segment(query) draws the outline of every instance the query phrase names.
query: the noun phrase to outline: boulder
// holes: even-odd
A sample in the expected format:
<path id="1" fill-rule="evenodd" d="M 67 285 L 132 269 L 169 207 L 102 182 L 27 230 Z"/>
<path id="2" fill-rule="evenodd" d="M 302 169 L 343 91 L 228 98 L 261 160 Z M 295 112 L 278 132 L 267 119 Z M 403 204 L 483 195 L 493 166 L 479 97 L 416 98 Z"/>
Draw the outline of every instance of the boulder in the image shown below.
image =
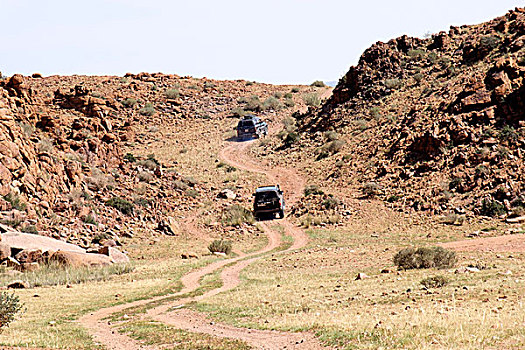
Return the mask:
<path id="1" fill-rule="evenodd" d="M 196 253 L 190 252 L 185 252 L 187 253 L 182 253 L 181 256 L 182 259 L 190 259 L 192 258 L 199 259 L 199 257 Z"/>
<path id="2" fill-rule="evenodd" d="M 50 257 L 49 262 L 54 261 L 61 265 L 69 267 L 87 267 L 104 266 L 111 265 L 112 261 L 110 257 L 105 255 L 99 254 L 90 254 L 82 252 L 74 251 L 57 251 Z"/>
<path id="3" fill-rule="evenodd" d="M 0 261 L 2 261 L 6 259 L 11 256 L 11 248 L 8 244 L 2 243 L 0 243 Z"/>
<path id="4" fill-rule="evenodd" d="M 100 248 L 98 252 L 103 255 L 108 257 L 115 263 L 127 263 L 130 261 L 128 257 L 128 256 L 121 252 L 117 249 L 113 247 L 107 246 L 103 246 L 105 247 Z"/>
<path id="5" fill-rule="evenodd" d="M 2 241 L 15 249 L 21 250 L 28 249 L 41 249 L 41 251 L 46 251 L 50 250 L 55 251 L 61 250 L 66 251 L 72 251 L 82 253 L 86 251 L 81 247 L 48 237 L 33 234 L 21 233 L 9 228 L 9 231 L 4 231 L 3 225 L 0 225 L 0 232 L 6 232 L 2 234 Z"/>
<path id="6" fill-rule="evenodd" d="M 224 189 L 218 193 L 218 198 L 231 199 L 235 199 L 236 197 L 236 195 L 232 190 L 228 189 Z"/>
<path id="7" fill-rule="evenodd" d="M 15 267 L 20 271 L 25 272 L 32 272 L 37 270 L 40 269 L 40 264 L 37 262 L 32 262 L 30 263 L 21 263 L 19 267 Z"/>
<path id="8" fill-rule="evenodd" d="M 38 262 L 42 260 L 42 250 L 40 249 L 25 249 L 14 255 L 15 259 L 21 263 L 31 263 Z"/>
<path id="9" fill-rule="evenodd" d="M 23 289 L 30 288 L 30 286 L 28 282 L 20 280 L 16 280 L 8 284 L 7 287 L 9 289 Z"/>

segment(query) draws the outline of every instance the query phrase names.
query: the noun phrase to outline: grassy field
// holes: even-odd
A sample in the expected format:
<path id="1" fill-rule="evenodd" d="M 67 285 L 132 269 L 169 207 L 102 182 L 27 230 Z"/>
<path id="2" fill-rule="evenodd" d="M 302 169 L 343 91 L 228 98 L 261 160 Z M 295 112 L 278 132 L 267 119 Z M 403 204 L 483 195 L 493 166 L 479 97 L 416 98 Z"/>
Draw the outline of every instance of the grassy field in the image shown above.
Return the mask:
<path id="1" fill-rule="evenodd" d="M 502 348 L 522 348 L 525 344 L 525 314 L 522 300 L 525 293 L 522 287 L 525 277 L 521 268 L 525 258 L 523 254 L 467 253 L 458 255 L 458 267 L 444 270 L 427 269 L 396 272 L 391 258 L 399 249 L 399 241 L 406 237 L 396 235 L 375 239 L 368 235 L 345 230 L 316 229 L 308 231 L 312 239 L 310 246 L 294 253 L 277 255 L 248 267 L 242 274 L 244 283 L 235 290 L 196 305 L 196 309 L 210 313 L 216 320 L 246 327 L 294 331 L 307 330 L 313 331 L 328 344 L 344 348 L 410 348 L 414 349 L 435 348 Z M 420 281 L 432 276 L 442 276 L 449 282 L 441 288 L 425 288 Z M 461 273 L 461 268 L 469 265 L 482 267 L 477 273 Z M 357 273 L 365 273 L 369 278 L 356 280 Z"/>

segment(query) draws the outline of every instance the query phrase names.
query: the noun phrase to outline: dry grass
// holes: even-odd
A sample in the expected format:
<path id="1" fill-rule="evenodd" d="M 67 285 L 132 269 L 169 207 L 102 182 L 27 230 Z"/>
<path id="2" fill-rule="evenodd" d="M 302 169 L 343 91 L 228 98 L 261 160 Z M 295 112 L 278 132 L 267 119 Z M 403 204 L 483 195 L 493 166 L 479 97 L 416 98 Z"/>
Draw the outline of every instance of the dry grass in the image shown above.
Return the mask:
<path id="1" fill-rule="evenodd" d="M 455 273 L 455 269 L 445 270 L 414 270 L 397 273 L 379 273 L 383 269 L 395 270 L 391 259 L 404 237 L 388 236 L 373 239 L 369 234 L 347 231 L 310 230 L 312 245 L 293 254 L 278 254 L 246 269 L 242 274 L 243 284 L 230 293 L 219 295 L 197 306 L 199 310 L 209 312 L 218 320 L 236 325 L 264 329 L 268 328 L 293 331 L 306 330 L 313 331 L 329 344 L 344 348 L 402 348 L 419 349 L 466 348 L 522 348 L 525 344 L 525 332 L 523 328 L 525 317 L 522 300 L 525 292 L 520 286 L 525 278 L 521 266 L 525 260 L 525 254 L 514 254 L 512 259 L 491 253 L 463 254 L 459 256 L 459 267 L 480 261 L 487 262 L 495 261 L 497 267 L 474 273 Z M 421 285 L 421 280 L 439 273 L 450 282 L 440 288 L 427 289 Z M 365 272 L 370 278 L 355 281 L 358 272 Z M 513 275 L 504 275 L 508 269 Z"/>

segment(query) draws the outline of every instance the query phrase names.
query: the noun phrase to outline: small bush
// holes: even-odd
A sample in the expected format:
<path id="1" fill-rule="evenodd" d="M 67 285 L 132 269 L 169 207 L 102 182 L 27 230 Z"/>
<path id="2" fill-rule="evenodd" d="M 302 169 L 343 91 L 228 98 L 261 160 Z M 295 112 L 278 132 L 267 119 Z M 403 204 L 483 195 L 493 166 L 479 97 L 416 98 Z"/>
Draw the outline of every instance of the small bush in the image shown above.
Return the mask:
<path id="1" fill-rule="evenodd" d="M 512 141 L 517 141 L 519 137 L 514 128 L 508 125 L 505 125 L 500 131 L 498 135 L 499 139 L 503 140 Z"/>
<path id="2" fill-rule="evenodd" d="M 343 146 L 347 143 L 343 140 L 336 139 L 332 141 L 325 145 L 326 151 L 327 151 L 332 154 L 338 153 L 343 147 Z"/>
<path id="3" fill-rule="evenodd" d="M 217 168 L 222 168 L 228 173 L 229 173 L 233 172 L 237 170 L 235 167 L 225 163 L 221 161 L 217 164 Z"/>
<path id="4" fill-rule="evenodd" d="M 21 232 L 33 234 L 38 234 L 38 230 L 35 225 L 27 225 L 20 229 Z"/>
<path id="5" fill-rule="evenodd" d="M 43 138 L 38 142 L 37 147 L 37 149 L 39 153 L 50 153 L 53 151 L 54 147 L 52 140 L 48 138 Z"/>
<path id="6" fill-rule="evenodd" d="M 23 211 L 26 209 L 27 205 L 26 203 L 22 201 L 18 194 L 12 193 L 10 193 L 5 196 L 4 195 L 4 200 L 5 200 L 10 203 L 13 208 L 19 210 L 19 211 Z"/>
<path id="7" fill-rule="evenodd" d="M 378 119 L 379 119 L 381 115 L 381 111 L 379 107 L 375 106 L 375 107 L 370 108 L 369 112 L 372 117 L 377 120 Z"/>
<path id="8" fill-rule="evenodd" d="M 258 96 L 254 95 L 244 101 L 246 101 L 246 104 L 244 109 L 250 111 L 255 111 L 253 112 L 261 111 L 263 108 L 263 104 L 260 100 Z"/>
<path id="9" fill-rule="evenodd" d="M 107 205 L 114 208 L 118 210 L 124 214 L 129 215 L 133 214 L 134 210 L 134 204 L 126 200 L 119 197 L 113 197 L 107 201 L 106 200 L 106 205 Z"/>
<path id="10" fill-rule="evenodd" d="M 322 204 L 326 209 L 334 209 L 338 207 L 341 203 L 342 202 L 338 199 L 330 195 L 330 196 L 323 201 Z"/>
<path id="11" fill-rule="evenodd" d="M 284 94 L 284 98 L 287 99 L 292 99 L 293 95 L 293 94 L 289 92 L 289 93 Z"/>
<path id="12" fill-rule="evenodd" d="M 323 81 L 317 80 L 318 81 L 314 81 L 311 85 L 313 87 L 326 87 L 325 83 Z"/>
<path id="13" fill-rule="evenodd" d="M 178 89 L 169 89 L 164 92 L 165 96 L 169 99 L 176 99 L 180 97 L 180 93 Z"/>
<path id="14" fill-rule="evenodd" d="M 135 106 L 137 102 L 137 100 L 133 98 L 128 98 L 122 101 L 121 102 L 121 103 L 124 107 L 131 108 Z"/>
<path id="15" fill-rule="evenodd" d="M 399 79 L 395 79 L 387 79 L 384 81 L 384 85 L 389 89 L 399 89 L 402 85 L 402 81 Z"/>
<path id="16" fill-rule="evenodd" d="M 4 330 L 1 328 L 7 328 L 11 322 L 15 320 L 15 315 L 22 310 L 23 306 L 19 301 L 19 297 L 14 294 L 9 294 L 6 292 L 2 292 L 0 295 L 0 333 Z"/>
<path id="17" fill-rule="evenodd" d="M 291 89 L 291 93 L 297 93 L 301 90 L 297 87 L 294 87 Z"/>
<path id="18" fill-rule="evenodd" d="M 274 97 L 278 99 L 281 99 L 283 97 L 283 93 L 281 92 L 276 92 L 273 94 L 273 98 Z"/>
<path id="19" fill-rule="evenodd" d="M 442 268 L 453 267 L 456 262 L 456 256 L 455 252 L 447 250 L 441 247 L 421 247 L 419 248 L 407 248 L 400 251 L 394 256 L 394 264 L 400 268 L 407 269 L 438 268 Z"/>
<path id="20" fill-rule="evenodd" d="M 248 113 L 242 108 L 239 107 L 232 109 L 231 113 L 232 117 L 237 118 L 242 118 Z"/>
<path id="21" fill-rule="evenodd" d="M 285 106 L 289 108 L 293 107 L 295 106 L 295 102 L 290 98 L 285 98 L 284 103 Z"/>
<path id="22" fill-rule="evenodd" d="M 482 204 L 482 206 L 480 210 L 480 214 L 484 216 L 495 217 L 505 214 L 506 210 L 505 211 L 505 206 L 497 201 L 489 199 L 483 199 Z"/>
<path id="23" fill-rule="evenodd" d="M 264 101 L 263 106 L 262 108 L 265 110 L 273 110 L 277 111 L 277 110 L 281 109 L 282 105 L 280 101 L 276 98 L 272 96 L 273 97 L 269 97 Z"/>
<path id="24" fill-rule="evenodd" d="M 303 96 L 303 100 L 307 106 L 316 107 L 320 105 L 321 103 L 321 101 L 319 95 L 315 93 L 311 93 Z"/>
<path id="25" fill-rule="evenodd" d="M 369 197 L 373 197 L 377 195 L 379 193 L 380 187 L 376 182 L 366 182 L 361 188 L 361 190 L 364 196 Z"/>
<path id="26" fill-rule="evenodd" d="M 430 277 L 423 279 L 420 283 L 426 288 L 440 288 L 444 286 L 449 282 L 447 278 L 445 276 L 439 275 L 437 276 Z"/>
<path id="27" fill-rule="evenodd" d="M 418 49 L 412 49 L 408 51 L 407 55 L 412 58 L 415 59 L 421 59 L 424 57 L 425 57 L 426 52 L 424 50 Z"/>
<path id="28" fill-rule="evenodd" d="M 137 175 L 137 179 L 138 177 L 139 181 L 149 183 L 153 181 L 154 179 L 154 175 L 147 171 L 139 171 Z"/>
<path id="29" fill-rule="evenodd" d="M 324 137 L 329 141 L 333 141 L 338 140 L 340 135 L 336 132 L 334 131 L 327 131 L 324 133 Z"/>
<path id="30" fill-rule="evenodd" d="M 481 38 L 480 41 L 480 46 L 488 50 L 492 50 L 498 47 L 501 41 L 501 40 L 498 36 L 492 35 L 494 36 L 486 36 Z"/>
<path id="31" fill-rule="evenodd" d="M 136 158 L 132 153 L 128 153 L 124 156 L 124 160 L 128 162 L 132 163 L 138 160 Z"/>
<path id="32" fill-rule="evenodd" d="M 311 195 L 321 195 L 325 193 L 317 186 L 319 185 L 312 184 L 314 185 L 309 185 L 304 188 L 304 195 L 305 197 Z"/>
<path id="33" fill-rule="evenodd" d="M 288 147 L 297 142 L 300 140 L 300 135 L 296 132 L 291 132 L 287 133 L 283 140 L 285 145 L 288 146 Z"/>
<path id="34" fill-rule="evenodd" d="M 244 223 L 254 223 L 255 221 L 252 212 L 237 204 L 236 204 L 229 207 L 223 211 L 221 219 L 221 224 L 228 226 L 239 226 Z"/>
<path id="35" fill-rule="evenodd" d="M 232 243 L 231 241 L 223 240 L 215 240 L 208 246 L 208 250 L 212 253 L 219 252 L 224 253 L 228 255 L 231 253 L 232 247 Z"/>
<path id="36" fill-rule="evenodd" d="M 142 115 L 146 116 L 150 116 L 154 115 L 156 111 L 151 103 L 146 103 L 144 107 L 139 110 L 139 113 Z"/>

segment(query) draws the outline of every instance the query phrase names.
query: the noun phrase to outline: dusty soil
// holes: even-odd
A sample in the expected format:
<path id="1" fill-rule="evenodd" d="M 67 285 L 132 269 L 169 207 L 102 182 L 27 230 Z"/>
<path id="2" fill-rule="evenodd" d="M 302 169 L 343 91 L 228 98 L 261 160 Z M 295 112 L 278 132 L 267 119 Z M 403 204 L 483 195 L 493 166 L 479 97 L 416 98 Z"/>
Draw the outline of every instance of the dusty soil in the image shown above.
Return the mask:
<path id="1" fill-rule="evenodd" d="M 525 252 L 525 234 L 515 234 L 513 235 L 509 235 L 494 237 L 489 237 L 458 241 L 446 243 L 441 245 L 445 248 L 461 251 L 472 251 L 495 252 Z"/>

